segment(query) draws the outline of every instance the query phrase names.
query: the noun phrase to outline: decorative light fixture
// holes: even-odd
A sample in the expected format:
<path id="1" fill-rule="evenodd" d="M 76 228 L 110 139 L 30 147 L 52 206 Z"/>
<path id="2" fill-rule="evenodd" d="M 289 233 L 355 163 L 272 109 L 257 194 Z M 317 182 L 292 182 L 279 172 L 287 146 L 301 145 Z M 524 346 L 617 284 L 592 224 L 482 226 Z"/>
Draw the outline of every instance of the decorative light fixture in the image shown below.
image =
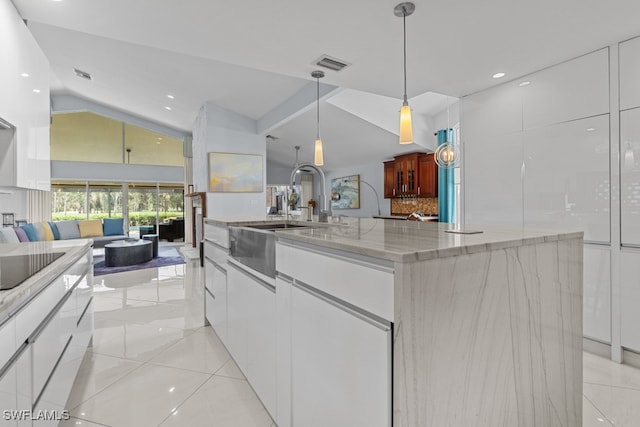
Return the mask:
<path id="1" fill-rule="evenodd" d="M 409 144 L 413 143 L 412 126 L 411 110 L 409 106 L 407 98 L 406 55 L 406 17 L 411 15 L 415 10 L 415 4 L 410 2 L 404 2 L 395 6 L 394 11 L 395 16 L 403 18 L 403 33 L 404 37 L 403 41 L 404 75 L 404 88 L 403 103 L 400 112 L 399 144 Z"/>
<path id="2" fill-rule="evenodd" d="M 314 164 L 317 166 L 323 166 L 324 163 L 323 158 L 323 150 L 322 141 L 320 137 L 320 109 L 319 86 L 319 79 L 324 77 L 324 71 L 312 71 L 311 76 L 317 80 L 317 136 L 315 141 L 315 145 Z"/>
<path id="3" fill-rule="evenodd" d="M 450 109 L 450 106 L 448 102 L 447 111 L 447 122 L 446 137 L 445 141 L 436 148 L 434 157 L 436 163 L 440 168 L 447 169 L 458 166 L 460 159 L 460 150 L 459 145 L 453 143 L 452 138 L 453 129 L 449 127 L 450 117 L 449 113 Z"/>

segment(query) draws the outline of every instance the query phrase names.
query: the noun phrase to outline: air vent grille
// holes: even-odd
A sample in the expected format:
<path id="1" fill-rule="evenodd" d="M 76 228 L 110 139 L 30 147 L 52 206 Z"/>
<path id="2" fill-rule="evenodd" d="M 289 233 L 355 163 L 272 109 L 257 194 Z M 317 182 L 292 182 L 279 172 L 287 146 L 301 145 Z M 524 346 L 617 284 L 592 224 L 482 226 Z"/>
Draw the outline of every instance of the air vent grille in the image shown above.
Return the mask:
<path id="1" fill-rule="evenodd" d="M 335 71 L 339 71 L 350 65 L 352 65 L 344 61 L 331 57 L 327 55 L 323 55 L 314 62 L 314 64 Z"/>
<path id="2" fill-rule="evenodd" d="M 88 80 L 92 80 L 92 75 L 87 72 L 74 68 L 74 72 L 77 76 Z"/>

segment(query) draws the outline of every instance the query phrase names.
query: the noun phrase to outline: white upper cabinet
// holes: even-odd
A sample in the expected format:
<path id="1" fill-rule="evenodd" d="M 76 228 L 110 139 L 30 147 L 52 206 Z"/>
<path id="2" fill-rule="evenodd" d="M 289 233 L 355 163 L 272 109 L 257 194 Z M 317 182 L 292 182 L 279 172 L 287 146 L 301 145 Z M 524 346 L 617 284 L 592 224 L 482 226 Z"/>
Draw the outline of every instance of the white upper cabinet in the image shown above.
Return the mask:
<path id="1" fill-rule="evenodd" d="M 522 132 L 492 137 L 474 136 L 465 137 L 464 148 L 465 190 L 465 201 L 466 223 L 471 224 L 496 224 L 521 227 L 523 219 L 522 162 Z"/>
<path id="2" fill-rule="evenodd" d="M 609 61 L 608 47 L 535 73 L 518 80 L 519 84 L 523 82 L 530 82 L 526 86 L 522 86 L 522 106 L 523 128 L 530 129 L 566 121 L 609 113 Z"/>
<path id="3" fill-rule="evenodd" d="M 8 181 L 3 173 L 1 186 L 15 186 L 33 189 L 50 190 L 49 160 L 50 162 L 49 140 L 50 112 L 50 69 L 48 61 L 12 4 L 10 0 L 0 0 L 0 48 L 3 58 L 3 64 L 0 68 L 0 117 L 17 128 L 13 143 L 15 147 L 9 155 L 16 157 L 11 161 L 15 166 L 14 173 Z M 10 151 L 3 143 L 1 157 Z"/>
<path id="4" fill-rule="evenodd" d="M 488 90 L 464 97 L 462 103 L 463 109 L 464 137 L 471 135 L 478 137 L 501 135 L 522 131 L 522 115 L 520 87 L 515 83 L 508 83 Z"/>
<path id="5" fill-rule="evenodd" d="M 525 162 L 524 185 L 524 227 L 564 230 L 574 230 L 585 231 L 584 240 L 604 243 L 608 243 L 610 238 L 609 145 L 609 114 L 567 122 L 530 130 L 524 132 L 524 156 Z"/>
<path id="6" fill-rule="evenodd" d="M 621 176 L 621 244 L 640 246 L 640 108 L 620 112 L 620 135 L 621 141 L 620 154 Z"/>
<path id="7" fill-rule="evenodd" d="M 637 107 L 640 107 L 640 37 L 619 44 L 619 76 L 620 98 L 620 109 L 624 110 Z"/>
<path id="8" fill-rule="evenodd" d="M 605 343 L 611 343 L 611 290 L 610 281 L 611 273 L 610 250 L 608 246 L 600 245 L 593 245 L 585 244 L 584 249 L 583 300 L 584 304 L 583 319 L 583 332 L 584 336 Z"/>

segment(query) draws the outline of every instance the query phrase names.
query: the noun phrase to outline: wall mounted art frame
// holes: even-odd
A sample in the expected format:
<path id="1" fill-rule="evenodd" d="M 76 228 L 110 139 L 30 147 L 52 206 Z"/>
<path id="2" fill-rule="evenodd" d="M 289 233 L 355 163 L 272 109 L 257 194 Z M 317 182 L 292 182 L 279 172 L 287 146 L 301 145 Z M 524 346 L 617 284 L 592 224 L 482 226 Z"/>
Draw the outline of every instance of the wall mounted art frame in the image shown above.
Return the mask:
<path id="1" fill-rule="evenodd" d="M 239 193 L 258 193 L 263 192 L 263 155 L 231 153 L 213 152 L 208 152 L 208 192 Z"/>
<path id="2" fill-rule="evenodd" d="M 332 179 L 331 184 L 331 209 L 360 209 L 360 175 L 353 175 L 344 177 Z"/>

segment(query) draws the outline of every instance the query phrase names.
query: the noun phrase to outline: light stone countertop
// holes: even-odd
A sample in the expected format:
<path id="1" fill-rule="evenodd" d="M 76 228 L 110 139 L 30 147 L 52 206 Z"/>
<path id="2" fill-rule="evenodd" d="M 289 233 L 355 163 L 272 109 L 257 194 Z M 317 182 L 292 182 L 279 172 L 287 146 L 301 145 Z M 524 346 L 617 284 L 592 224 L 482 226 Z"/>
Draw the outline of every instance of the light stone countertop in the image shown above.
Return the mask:
<path id="1" fill-rule="evenodd" d="M 58 277 L 91 249 L 92 239 L 74 239 L 70 240 L 23 243 L 0 244 L 0 257 L 19 255 L 35 255 L 64 252 L 65 254 L 14 288 L 6 290 L 0 290 L 0 326 L 4 322 L 32 298 Z"/>
<path id="2" fill-rule="evenodd" d="M 483 231 L 477 234 L 454 234 L 445 231 L 456 229 L 453 224 L 444 223 L 365 218 L 342 218 L 343 226 L 284 230 L 276 231 L 279 240 L 286 240 L 351 252 L 371 257 L 384 259 L 396 262 L 410 262 L 455 256 L 560 240 L 583 238 L 583 231 L 574 231 L 564 232 L 545 230 L 524 229 L 490 226 L 464 226 L 464 230 Z"/>
<path id="3" fill-rule="evenodd" d="M 312 226 L 307 228 L 280 230 L 275 231 L 279 240 L 298 242 L 345 251 L 396 262 L 409 262 L 433 259 L 494 250 L 511 247 L 568 239 L 583 238 L 583 231 L 563 231 L 524 229 L 483 225 L 479 226 L 463 226 L 463 230 L 483 231 L 477 234 L 457 234 L 445 232 L 456 228 L 455 224 L 415 221 L 400 221 L 393 219 L 342 217 L 331 217 L 328 223 L 297 221 L 288 221 Z M 207 223 L 220 226 L 243 226 L 271 221 L 285 221 L 284 217 L 253 216 L 255 217 L 226 217 L 206 218 Z"/>

